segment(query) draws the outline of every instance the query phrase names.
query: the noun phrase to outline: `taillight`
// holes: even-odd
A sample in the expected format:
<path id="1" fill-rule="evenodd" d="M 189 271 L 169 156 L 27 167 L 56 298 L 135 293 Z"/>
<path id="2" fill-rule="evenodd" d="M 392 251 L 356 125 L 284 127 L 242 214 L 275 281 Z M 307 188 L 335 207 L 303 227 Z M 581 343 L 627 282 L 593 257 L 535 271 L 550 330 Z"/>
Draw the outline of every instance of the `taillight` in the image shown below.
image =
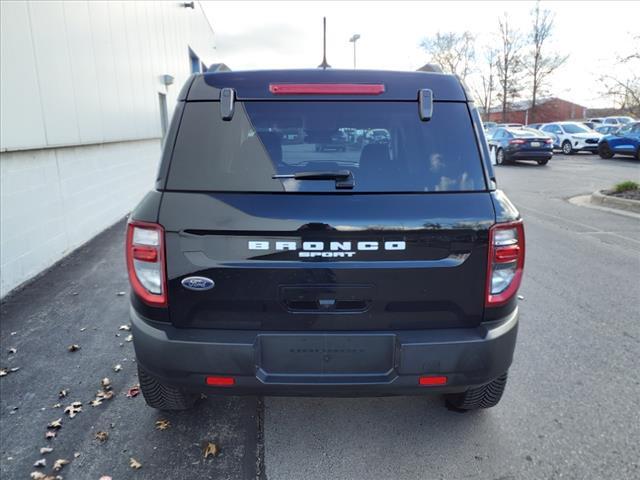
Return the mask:
<path id="1" fill-rule="evenodd" d="M 526 141 L 521 139 L 513 139 L 509 141 L 509 144 L 522 144 L 526 143 Z"/>
<path id="2" fill-rule="evenodd" d="M 524 230 L 522 221 L 501 224 L 497 224 L 490 228 L 489 243 L 489 250 L 487 272 L 487 287 L 486 306 L 498 306 L 507 302 L 516 294 L 521 282 L 525 256 L 525 241 Z"/>
<path id="3" fill-rule="evenodd" d="M 164 231 L 161 225 L 145 222 L 131 221 L 128 225 L 126 243 L 126 254 L 129 279 L 134 292 L 146 303 L 152 306 L 163 307 L 167 305 L 166 278 L 164 255 Z"/>
<path id="4" fill-rule="evenodd" d="M 553 139 L 549 138 L 545 140 L 546 145 L 547 144 L 551 144 L 553 143 Z"/>

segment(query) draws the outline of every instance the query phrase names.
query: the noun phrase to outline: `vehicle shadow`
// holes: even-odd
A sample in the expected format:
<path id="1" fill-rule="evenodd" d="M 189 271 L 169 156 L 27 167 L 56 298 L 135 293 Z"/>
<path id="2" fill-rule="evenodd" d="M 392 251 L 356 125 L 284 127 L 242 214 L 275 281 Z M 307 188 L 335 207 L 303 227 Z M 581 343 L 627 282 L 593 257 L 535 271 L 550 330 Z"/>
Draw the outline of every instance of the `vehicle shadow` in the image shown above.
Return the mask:
<path id="1" fill-rule="evenodd" d="M 514 462 L 498 451 L 509 451 L 510 445 L 501 431 L 504 427 L 500 407 L 490 410 L 460 413 L 445 409 L 442 396 L 409 397 L 347 398 L 265 398 L 265 460 L 268 478 L 297 478 L 314 479 L 327 478 L 327 471 L 331 472 L 330 478 L 425 478 L 425 472 L 430 472 L 428 478 L 462 478 L 472 474 L 492 479 L 495 472 L 501 472 L 497 477 L 508 478 Z M 486 466 L 493 473 L 479 474 Z M 483 462 L 491 457 L 493 463 Z"/>

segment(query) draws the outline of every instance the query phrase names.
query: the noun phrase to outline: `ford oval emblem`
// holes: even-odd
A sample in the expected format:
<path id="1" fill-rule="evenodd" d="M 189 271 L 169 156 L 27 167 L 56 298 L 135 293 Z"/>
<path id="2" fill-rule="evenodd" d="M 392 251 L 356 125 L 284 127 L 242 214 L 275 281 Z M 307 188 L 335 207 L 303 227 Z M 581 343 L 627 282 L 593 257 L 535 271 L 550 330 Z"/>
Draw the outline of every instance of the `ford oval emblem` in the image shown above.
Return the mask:
<path id="1" fill-rule="evenodd" d="M 184 278 L 181 282 L 184 287 L 190 290 L 199 291 L 203 291 L 212 289 L 215 285 L 214 281 L 208 278 L 199 276 L 192 276 Z"/>

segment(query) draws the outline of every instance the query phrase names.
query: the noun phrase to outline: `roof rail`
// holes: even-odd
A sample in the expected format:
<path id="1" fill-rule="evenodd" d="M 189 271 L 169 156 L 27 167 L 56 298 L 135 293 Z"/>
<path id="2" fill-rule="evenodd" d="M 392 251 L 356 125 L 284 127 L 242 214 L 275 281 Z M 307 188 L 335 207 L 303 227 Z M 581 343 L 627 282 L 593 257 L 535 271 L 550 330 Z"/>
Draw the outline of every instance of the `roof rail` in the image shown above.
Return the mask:
<path id="1" fill-rule="evenodd" d="M 212 64 L 206 69 L 206 73 L 223 72 L 228 72 L 232 70 L 225 64 L 223 63 L 215 63 L 217 64 Z"/>

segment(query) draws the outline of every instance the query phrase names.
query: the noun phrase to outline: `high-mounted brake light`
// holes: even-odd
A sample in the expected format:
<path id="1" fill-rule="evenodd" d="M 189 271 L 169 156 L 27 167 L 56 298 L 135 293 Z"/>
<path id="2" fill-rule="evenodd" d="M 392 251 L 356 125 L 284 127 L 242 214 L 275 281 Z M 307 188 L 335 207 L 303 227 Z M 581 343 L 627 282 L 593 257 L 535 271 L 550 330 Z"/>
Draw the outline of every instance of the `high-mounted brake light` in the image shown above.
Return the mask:
<path id="1" fill-rule="evenodd" d="M 525 256 L 525 242 L 524 229 L 522 221 L 494 225 L 490 230 L 488 255 L 486 295 L 486 305 L 490 307 L 503 305 L 515 295 L 521 283 Z"/>
<path id="2" fill-rule="evenodd" d="M 276 95 L 307 95 L 311 94 L 328 95 L 378 95 L 385 92 L 385 88 L 384 84 L 269 84 L 269 92 Z"/>
<path id="3" fill-rule="evenodd" d="M 130 283 L 136 295 L 140 297 L 142 301 L 152 306 L 163 307 L 167 305 L 167 297 L 166 276 L 164 256 L 164 231 L 161 225 L 145 222 L 131 221 L 127 226 L 126 250 L 127 265 Z"/>

